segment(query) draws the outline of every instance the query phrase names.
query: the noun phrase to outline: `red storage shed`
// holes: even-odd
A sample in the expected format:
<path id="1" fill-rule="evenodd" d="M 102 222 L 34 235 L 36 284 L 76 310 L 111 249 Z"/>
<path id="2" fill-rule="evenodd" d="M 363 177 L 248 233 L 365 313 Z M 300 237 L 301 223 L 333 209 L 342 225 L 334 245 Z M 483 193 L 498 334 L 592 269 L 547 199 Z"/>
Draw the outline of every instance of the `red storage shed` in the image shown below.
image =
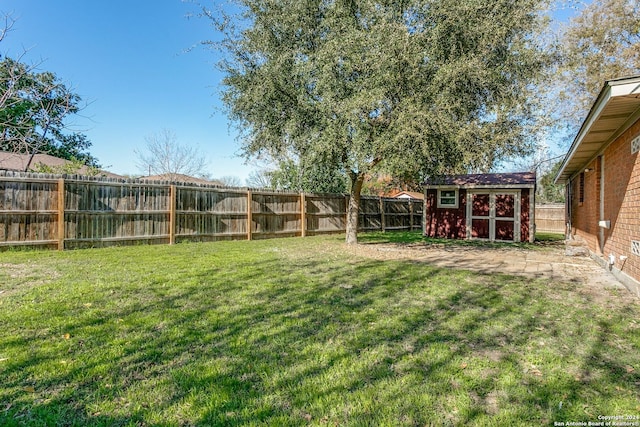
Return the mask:
<path id="1" fill-rule="evenodd" d="M 431 178 L 425 182 L 425 194 L 423 230 L 425 236 L 436 238 L 465 239 L 482 239 L 492 241 L 502 241 L 515 242 L 528 241 L 533 242 L 535 237 L 534 222 L 535 189 L 536 179 L 535 173 L 526 172 L 520 173 L 471 174 L 463 175 L 448 175 Z"/>

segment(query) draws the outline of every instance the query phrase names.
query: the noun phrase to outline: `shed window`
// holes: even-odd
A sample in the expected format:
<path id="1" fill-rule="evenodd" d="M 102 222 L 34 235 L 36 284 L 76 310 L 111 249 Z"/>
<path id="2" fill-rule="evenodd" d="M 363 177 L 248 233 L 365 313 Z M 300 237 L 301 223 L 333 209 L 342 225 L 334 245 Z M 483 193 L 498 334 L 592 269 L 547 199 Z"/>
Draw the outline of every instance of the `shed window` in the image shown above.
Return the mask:
<path id="1" fill-rule="evenodd" d="M 443 189 L 438 191 L 438 208 L 458 208 L 458 193 L 457 189 Z"/>
<path id="2" fill-rule="evenodd" d="M 640 135 L 638 135 L 632 140 L 631 145 L 631 153 L 634 154 L 640 151 Z"/>

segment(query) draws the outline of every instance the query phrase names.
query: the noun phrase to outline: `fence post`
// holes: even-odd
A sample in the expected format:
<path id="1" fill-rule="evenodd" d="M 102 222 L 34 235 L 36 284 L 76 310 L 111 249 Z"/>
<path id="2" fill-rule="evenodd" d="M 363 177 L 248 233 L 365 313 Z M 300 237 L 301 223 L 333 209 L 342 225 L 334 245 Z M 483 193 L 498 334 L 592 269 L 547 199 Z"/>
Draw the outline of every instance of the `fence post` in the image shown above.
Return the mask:
<path id="1" fill-rule="evenodd" d="M 408 199 L 409 207 L 409 226 L 410 224 L 409 230 L 412 231 L 414 222 L 413 221 L 413 202 L 411 198 Z"/>
<path id="2" fill-rule="evenodd" d="M 383 199 L 381 195 L 379 198 L 379 206 L 381 218 L 381 224 L 380 222 L 382 232 L 385 232 L 385 225 L 386 227 L 385 220 L 385 204 Z"/>
<path id="3" fill-rule="evenodd" d="M 303 191 L 300 195 L 300 200 L 301 222 L 301 237 L 306 237 L 306 200 L 304 192 Z"/>
<path id="4" fill-rule="evenodd" d="M 247 226 L 246 224 L 247 230 L 247 240 L 252 240 L 252 194 L 251 190 L 247 190 Z"/>
<path id="5" fill-rule="evenodd" d="M 57 209 L 58 227 L 57 231 L 58 243 L 58 250 L 64 250 L 65 230 L 65 200 L 64 179 L 60 178 L 58 181 L 58 204 Z"/>
<path id="6" fill-rule="evenodd" d="M 170 203 L 169 204 L 169 244 L 171 245 L 175 244 L 176 217 L 176 196 L 177 198 L 176 189 L 176 185 L 170 185 L 169 190 Z"/>

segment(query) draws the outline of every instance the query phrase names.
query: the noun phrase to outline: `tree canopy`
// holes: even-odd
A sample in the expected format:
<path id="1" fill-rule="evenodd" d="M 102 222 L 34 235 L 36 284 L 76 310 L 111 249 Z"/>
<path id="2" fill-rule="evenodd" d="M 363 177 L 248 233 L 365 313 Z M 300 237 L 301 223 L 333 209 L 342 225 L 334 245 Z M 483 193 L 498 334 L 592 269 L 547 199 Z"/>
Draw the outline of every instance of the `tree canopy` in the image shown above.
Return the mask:
<path id="1" fill-rule="evenodd" d="M 277 169 L 270 172 L 271 182 L 271 186 L 276 189 L 310 193 L 345 193 L 347 190 L 347 179 L 343 171 L 338 170 L 332 165 L 320 162 L 314 162 L 307 158 L 296 160 L 288 158 L 279 161 Z"/>
<path id="2" fill-rule="evenodd" d="M 536 193 L 536 203 L 564 203 L 565 199 L 565 185 L 556 185 L 554 182 L 556 176 L 562 164 L 562 160 L 561 160 L 554 163 L 551 168 L 545 171 L 538 181 Z"/>
<path id="3" fill-rule="evenodd" d="M 618 78 L 640 73 L 640 3 L 636 0 L 603 0 L 592 2 L 583 8 L 580 13 L 567 24 L 560 38 L 561 65 L 554 75 L 555 84 L 551 88 L 551 101 L 547 105 L 551 115 L 559 122 L 570 125 L 568 135 L 572 138 L 583 121 L 606 80 Z"/>
<path id="4" fill-rule="evenodd" d="M 240 14 L 232 17 L 205 12 L 223 34 L 223 40 L 215 45 L 226 53 L 220 67 L 224 70 L 223 99 L 232 118 L 242 132 L 242 149 L 247 157 L 265 155 L 278 158 L 291 151 L 298 155 L 346 172 L 352 182 L 347 227 L 347 243 L 357 242 L 357 215 L 362 184 L 366 175 L 383 168 L 397 176 L 423 177 L 442 173 L 489 170 L 499 159 L 530 150 L 534 108 L 528 91 L 545 67 L 547 59 L 533 36 L 543 23 L 539 11 L 546 3 L 541 0 L 497 0 L 489 3 L 478 0 L 386 1 L 362 0 L 236 0 Z"/>
<path id="5" fill-rule="evenodd" d="M 0 62 L 0 150 L 26 154 L 45 153 L 70 160 L 79 160 L 86 165 L 97 166 L 97 160 L 86 151 L 92 145 L 85 135 L 77 132 L 68 132 L 67 119 L 80 111 L 81 98 L 58 79 L 54 73 L 46 71 L 38 72 L 33 67 L 5 56 Z"/>

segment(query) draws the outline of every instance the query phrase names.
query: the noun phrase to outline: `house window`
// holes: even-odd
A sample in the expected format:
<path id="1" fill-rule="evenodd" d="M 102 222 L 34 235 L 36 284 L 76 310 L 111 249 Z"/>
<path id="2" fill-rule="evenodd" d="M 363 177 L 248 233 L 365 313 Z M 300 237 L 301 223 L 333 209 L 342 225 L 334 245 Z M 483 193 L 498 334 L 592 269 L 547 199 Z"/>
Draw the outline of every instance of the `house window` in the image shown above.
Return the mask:
<path id="1" fill-rule="evenodd" d="M 582 205 L 584 201 L 584 187 L 585 175 L 583 171 L 581 174 L 580 172 L 579 183 L 579 204 Z"/>
<path id="2" fill-rule="evenodd" d="M 438 197 L 437 208 L 458 208 L 458 193 L 457 189 L 443 189 L 438 191 Z"/>
<path id="3" fill-rule="evenodd" d="M 634 154 L 640 151 L 640 135 L 638 135 L 632 140 L 631 145 L 631 154 Z"/>

